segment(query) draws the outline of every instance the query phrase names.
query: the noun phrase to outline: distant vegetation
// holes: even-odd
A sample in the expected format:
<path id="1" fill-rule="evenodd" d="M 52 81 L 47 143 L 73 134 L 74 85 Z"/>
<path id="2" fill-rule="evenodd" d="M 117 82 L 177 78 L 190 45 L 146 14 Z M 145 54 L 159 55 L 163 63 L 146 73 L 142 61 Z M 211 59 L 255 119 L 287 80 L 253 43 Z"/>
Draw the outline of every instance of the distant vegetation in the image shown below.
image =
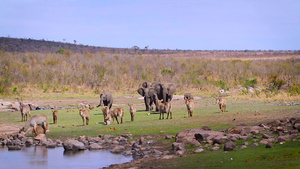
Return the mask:
<path id="1" fill-rule="evenodd" d="M 262 95 L 270 96 L 281 91 L 285 92 L 291 95 L 300 95 L 300 51 L 201 51 L 177 50 L 123 49 L 95 47 L 39 40 L 4 38 L 0 38 L 0 94 L 13 94 L 24 91 L 26 89 L 39 89 L 45 92 L 83 92 L 90 91 L 98 93 L 105 89 L 114 90 L 119 90 L 125 92 L 135 92 L 141 83 L 145 81 L 172 82 L 177 83 L 179 87 L 178 93 L 192 90 L 205 91 L 209 92 L 221 89 L 230 90 L 237 88 L 242 88 L 241 94 L 248 94 L 253 87 L 256 95 Z M 258 87 L 259 91 L 254 89 Z"/>

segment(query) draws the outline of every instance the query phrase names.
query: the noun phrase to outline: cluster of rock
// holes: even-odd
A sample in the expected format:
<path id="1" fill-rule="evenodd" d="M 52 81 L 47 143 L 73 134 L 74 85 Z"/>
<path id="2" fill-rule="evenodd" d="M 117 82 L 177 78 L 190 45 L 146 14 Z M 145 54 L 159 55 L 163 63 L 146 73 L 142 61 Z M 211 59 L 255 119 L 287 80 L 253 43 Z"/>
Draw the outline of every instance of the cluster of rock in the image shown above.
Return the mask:
<path id="1" fill-rule="evenodd" d="M 189 129 L 183 130 L 177 134 L 176 139 L 172 146 L 176 154 L 181 155 L 186 152 L 185 145 L 189 144 L 194 146 L 198 146 L 198 150 L 195 150 L 196 153 L 201 152 L 207 150 L 219 150 L 223 146 L 223 151 L 230 151 L 234 150 L 247 148 L 247 146 L 257 146 L 261 144 L 266 145 L 266 148 L 272 148 L 276 142 L 282 144 L 286 141 L 293 141 L 299 139 L 298 134 L 300 131 L 300 118 L 291 118 L 283 120 L 278 120 L 265 124 L 261 124 L 258 126 L 251 126 L 241 125 L 235 126 L 223 131 L 214 131 L 207 127 L 203 127 L 200 129 Z M 244 144 L 237 147 L 234 142 L 238 140 L 245 140 Z"/>
<path id="2" fill-rule="evenodd" d="M 63 141 L 61 140 L 53 140 L 48 138 L 43 134 L 39 134 L 36 138 L 27 137 L 22 134 L 18 133 L 19 134 L 4 135 L 0 136 L 0 145 L 8 147 L 8 150 L 20 150 L 25 147 L 36 146 L 44 146 L 47 148 L 63 147 L 66 152 L 72 152 L 84 150 L 88 149 L 91 150 L 110 149 L 111 152 L 114 153 L 122 154 L 126 156 L 131 156 L 135 159 L 147 157 L 155 157 L 159 158 L 163 155 L 166 155 L 170 153 L 169 151 L 162 152 L 151 147 L 154 142 L 153 140 L 149 140 L 150 136 L 146 139 L 143 137 L 137 140 L 133 140 L 132 135 L 130 134 L 123 134 L 120 136 L 116 137 L 112 135 L 107 135 L 99 134 L 98 137 L 82 136 L 76 139 L 72 138 L 73 139 L 67 139 Z"/>

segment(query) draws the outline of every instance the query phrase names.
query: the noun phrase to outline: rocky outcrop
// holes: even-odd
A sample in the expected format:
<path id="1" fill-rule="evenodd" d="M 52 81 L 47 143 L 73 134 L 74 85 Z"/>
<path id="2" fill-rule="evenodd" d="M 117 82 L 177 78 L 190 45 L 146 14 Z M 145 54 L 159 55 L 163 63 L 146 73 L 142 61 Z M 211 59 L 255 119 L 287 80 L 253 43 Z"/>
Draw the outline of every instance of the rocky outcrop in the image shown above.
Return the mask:
<path id="1" fill-rule="evenodd" d="M 69 140 L 66 140 L 63 144 L 64 149 L 67 151 L 73 151 L 84 150 L 86 149 L 85 145 L 81 142 L 80 142 L 77 140 L 71 139 L 67 139 Z"/>

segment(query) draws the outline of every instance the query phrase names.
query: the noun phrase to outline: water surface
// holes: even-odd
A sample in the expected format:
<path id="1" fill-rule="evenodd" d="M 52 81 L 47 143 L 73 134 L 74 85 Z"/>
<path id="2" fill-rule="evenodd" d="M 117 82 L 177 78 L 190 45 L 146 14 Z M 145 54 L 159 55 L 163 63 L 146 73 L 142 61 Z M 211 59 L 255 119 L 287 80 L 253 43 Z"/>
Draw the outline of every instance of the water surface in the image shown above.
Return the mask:
<path id="1" fill-rule="evenodd" d="M 128 162 L 132 160 L 132 156 L 126 157 L 120 154 L 113 154 L 106 150 L 96 150 L 91 151 L 87 150 L 75 152 L 65 152 L 63 147 L 57 147 L 53 149 L 48 149 L 39 145 L 34 147 L 25 147 L 21 150 L 15 151 L 8 151 L 8 147 L 0 147 L 0 168 L 7 169 L 12 168 L 17 169 L 19 168 L 26 169 L 57 168 L 55 169 L 62 168 L 73 168 L 79 169 L 94 168 L 99 168 L 106 167 L 112 164 L 118 164 Z"/>

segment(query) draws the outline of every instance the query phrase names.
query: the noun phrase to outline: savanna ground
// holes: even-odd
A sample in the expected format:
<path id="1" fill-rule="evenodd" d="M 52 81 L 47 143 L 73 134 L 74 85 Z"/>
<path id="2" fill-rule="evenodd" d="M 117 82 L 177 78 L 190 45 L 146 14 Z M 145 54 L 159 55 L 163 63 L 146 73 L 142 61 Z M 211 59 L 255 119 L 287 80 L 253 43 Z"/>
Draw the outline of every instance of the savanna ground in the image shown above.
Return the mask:
<path id="1" fill-rule="evenodd" d="M 47 133 L 47 137 L 53 139 L 62 139 L 84 135 L 89 136 L 96 136 L 99 134 L 111 134 L 116 136 L 124 133 L 133 134 L 133 139 L 137 141 L 142 136 L 149 140 L 154 140 L 153 147 L 161 151 L 168 150 L 172 152 L 171 144 L 176 140 L 165 140 L 166 135 L 175 135 L 183 129 L 196 128 L 207 126 L 215 130 L 225 129 L 239 124 L 256 125 L 269 122 L 274 120 L 295 117 L 300 117 L 300 105 L 287 105 L 290 103 L 300 103 L 299 99 L 271 100 L 247 97 L 243 96 L 228 96 L 227 104 L 228 104 L 227 112 L 221 113 L 213 97 L 202 95 L 200 92 L 195 94 L 196 98 L 196 104 L 193 118 L 187 116 L 187 112 L 182 95 L 175 95 L 173 101 L 173 119 L 163 120 L 159 120 L 159 114 L 156 112 L 146 112 L 143 99 L 139 99 L 141 96 L 137 94 L 114 94 L 114 103 L 113 108 L 122 106 L 125 110 L 124 124 L 118 124 L 115 122 L 110 125 L 103 125 L 103 116 L 100 108 L 96 108 L 91 111 L 90 125 L 86 126 L 82 126 L 82 120 L 77 109 L 63 109 L 59 110 L 58 123 L 53 125 L 51 110 L 31 111 L 32 115 L 43 113 L 49 117 L 50 132 Z M 171 159 L 142 159 L 116 167 L 131 168 L 129 167 L 146 168 L 231 168 L 294 168 L 300 166 L 300 143 L 299 140 L 295 142 L 288 142 L 282 145 L 276 143 L 274 149 L 266 149 L 263 145 L 256 147 L 249 147 L 245 149 L 226 153 L 222 150 L 214 151 L 207 151 L 197 154 L 192 152 L 197 148 L 187 145 L 188 152 L 184 156 Z M 43 106 L 52 105 L 62 107 L 76 105 L 83 102 L 96 106 L 99 102 L 99 95 L 92 93 L 83 94 L 61 93 L 42 93 L 24 94 L 23 99 Z M 0 132 L 4 130 L 3 126 L 7 126 L 10 131 L 16 131 L 26 122 L 21 122 L 20 112 L 0 112 Z M 137 111 L 134 122 L 130 122 L 130 117 L 128 103 L 134 103 L 137 107 Z M 28 132 L 27 136 L 32 136 L 31 132 Z M 7 100 L 14 99 L 8 97 Z"/>

